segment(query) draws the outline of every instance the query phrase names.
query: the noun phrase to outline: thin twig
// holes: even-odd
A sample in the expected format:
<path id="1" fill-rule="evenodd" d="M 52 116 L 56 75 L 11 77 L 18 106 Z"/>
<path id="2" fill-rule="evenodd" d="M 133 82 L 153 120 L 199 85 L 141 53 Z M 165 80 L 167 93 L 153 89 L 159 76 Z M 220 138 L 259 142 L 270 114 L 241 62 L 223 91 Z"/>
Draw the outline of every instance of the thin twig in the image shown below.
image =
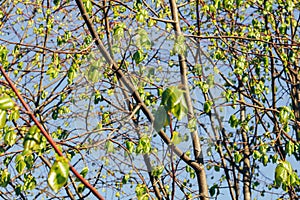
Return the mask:
<path id="1" fill-rule="evenodd" d="M 27 112 L 27 113 L 34 122 L 41 132 L 46 138 L 49 143 L 53 148 L 55 151 L 59 156 L 64 157 L 63 153 L 61 152 L 55 142 L 52 138 L 47 132 L 42 125 L 35 116 L 33 112 L 31 112 L 31 110 L 27 103 L 26 103 L 16 87 L 13 82 L 12 82 L 2 66 L 0 66 L 0 70 L 2 74 L 8 83 L 11 88 L 17 96 L 19 100 Z M 71 163 L 69 161 L 68 165 L 69 164 L 70 169 L 73 173 L 86 187 L 90 189 L 95 196 L 99 199 L 104 200 L 104 196 L 103 198 L 98 191 L 85 179 L 81 176 L 81 174 L 77 172 L 77 170 L 73 167 Z"/>

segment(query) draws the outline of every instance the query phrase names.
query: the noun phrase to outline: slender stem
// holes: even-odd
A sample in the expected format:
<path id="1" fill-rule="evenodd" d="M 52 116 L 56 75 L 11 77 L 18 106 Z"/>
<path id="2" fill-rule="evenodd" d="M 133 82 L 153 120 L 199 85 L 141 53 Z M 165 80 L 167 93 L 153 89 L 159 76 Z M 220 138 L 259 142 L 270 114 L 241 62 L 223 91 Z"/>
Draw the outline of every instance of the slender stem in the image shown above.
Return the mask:
<path id="1" fill-rule="evenodd" d="M 27 103 L 26 103 L 16 87 L 13 82 L 12 82 L 2 66 L 0 66 L 0 70 L 2 74 L 8 83 L 11 88 L 17 96 L 19 100 L 27 112 L 27 113 L 34 122 L 36 125 L 40 130 L 44 137 L 46 137 L 47 140 L 52 147 L 59 156 L 64 157 L 63 153 L 60 151 L 57 145 L 50 135 L 47 132 L 42 125 L 35 116 L 33 112 L 31 110 Z M 83 178 L 79 172 L 74 168 L 70 162 L 69 163 L 68 162 L 70 169 L 73 173 L 86 187 L 90 189 L 95 196 L 99 199 L 104 200 L 104 196 L 103 198 L 98 192 L 87 180 Z"/>
<path id="2" fill-rule="evenodd" d="M 98 34 L 94 26 L 89 18 L 89 16 L 84 7 L 83 4 L 82 0 L 76 0 L 77 5 L 79 9 L 87 27 L 96 43 L 97 47 L 104 58 L 109 65 L 112 70 L 114 70 L 117 75 L 119 81 L 123 83 L 127 90 L 131 92 L 132 96 L 136 102 L 140 104 L 143 112 L 149 121 L 152 123 L 154 122 L 154 117 L 150 110 L 147 107 L 141 98 L 137 90 L 132 84 L 130 81 L 119 68 L 117 64 L 112 58 L 109 54 L 104 45 L 100 39 Z M 182 159 L 187 165 L 191 166 L 194 170 L 199 171 L 204 171 L 204 166 L 202 165 L 193 160 L 178 148 L 179 147 L 174 146 L 174 153 Z M 171 145 L 171 140 L 162 129 L 158 132 L 158 133 L 161 138 L 167 145 Z M 206 187 L 207 189 L 207 184 L 203 182 L 205 188 Z"/>
<path id="3" fill-rule="evenodd" d="M 198 183 L 200 199 L 203 200 L 209 199 L 207 183 L 206 177 L 206 173 L 204 169 L 204 164 L 202 151 L 197 128 L 196 130 L 191 132 L 192 140 L 193 144 L 194 156 L 196 161 L 201 168 L 201 170 L 196 171 Z M 178 58 L 180 67 L 181 77 L 181 84 L 183 85 L 185 93 L 185 98 L 187 106 L 188 112 L 188 119 L 189 121 L 194 119 L 195 118 L 194 113 L 188 82 L 186 57 L 182 54 L 178 54 Z M 172 16 L 173 21 L 174 21 L 173 25 L 176 36 L 177 37 L 181 35 L 182 35 L 179 18 L 178 8 L 177 7 L 176 0 L 169 0 Z"/>

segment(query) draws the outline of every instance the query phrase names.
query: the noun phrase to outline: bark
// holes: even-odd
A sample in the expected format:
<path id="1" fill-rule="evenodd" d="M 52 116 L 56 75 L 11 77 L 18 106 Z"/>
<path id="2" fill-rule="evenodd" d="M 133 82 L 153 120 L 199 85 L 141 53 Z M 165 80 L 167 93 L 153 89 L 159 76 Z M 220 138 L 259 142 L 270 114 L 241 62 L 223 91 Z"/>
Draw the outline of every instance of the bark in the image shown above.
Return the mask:
<path id="1" fill-rule="evenodd" d="M 88 29 L 96 44 L 100 52 L 107 62 L 112 70 L 114 70 L 118 78 L 131 94 L 134 99 L 136 103 L 141 105 L 141 109 L 149 121 L 152 123 L 154 122 L 154 116 L 144 103 L 139 94 L 137 90 L 131 83 L 131 82 L 119 68 L 116 62 L 112 58 L 100 39 L 92 22 L 90 21 L 89 16 L 84 7 L 82 0 L 76 0 L 77 5 L 80 10 L 82 16 Z M 197 176 L 199 183 L 199 188 L 201 188 L 201 192 L 203 197 L 202 199 L 208 199 L 208 192 L 206 180 L 206 175 L 204 170 L 204 166 L 199 161 L 201 157 L 201 149 L 197 147 L 195 151 L 197 159 L 195 160 L 190 159 L 186 154 L 181 151 L 178 147 L 174 146 L 173 150 L 175 154 L 181 158 L 186 164 L 190 166 L 196 171 L 199 176 Z M 162 129 L 158 133 L 162 140 L 168 145 L 172 144 L 171 140 Z M 195 136 L 198 137 L 198 135 Z"/>
<path id="2" fill-rule="evenodd" d="M 204 164 L 202 151 L 197 128 L 195 131 L 191 132 L 191 135 L 193 143 L 194 156 L 196 161 L 199 165 L 201 168 L 200 170 L 196 171 L 199 190 L 200 199 L 209 199 L 207 182 L 206 177 L 206 173 L 204 169 Z M 179 54 L 178 57 L 180 67 L 181 77 L 181 83 L 183 86 L 185 94 L 185 98 L 187 106 L 188 112 L 188 119 L 189 121 L 195 118 L 194 113 L 194 112 L 188 83 L 186 59 L 184 55 Z M 177 6 L 175 0 L 169 0 L 170 4 L 172 16 L 172 20 L 174 21 L 173 25 L 176 36 L 182 35 L 181 34 L 181 30 L 178 15 L 179 15 Z"/>

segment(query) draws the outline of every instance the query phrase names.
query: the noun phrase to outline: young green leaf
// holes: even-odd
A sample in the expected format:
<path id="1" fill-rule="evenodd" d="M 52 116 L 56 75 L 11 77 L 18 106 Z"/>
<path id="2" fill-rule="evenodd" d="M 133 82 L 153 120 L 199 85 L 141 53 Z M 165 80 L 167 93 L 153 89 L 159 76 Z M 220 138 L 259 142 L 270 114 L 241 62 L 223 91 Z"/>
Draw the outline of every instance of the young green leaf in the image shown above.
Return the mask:
<path id="1" fill-rule="evenodd" d="M 181 101 L 180 103 L 176 104 L 176 106 L 171 109 L 171 113 L 179 120 L 180 120 L 187 114 L 188 110 L 186 104 L 185 106 L 185 101 Z"/>
<path id="2" fill-rule="evenodd" d="M 60 0 L 54 0 L 53 2 L 55 6 L 58 6 L 60 2 Z"/>
<path id="3" fill-rule="evenodd" d="M 48 184 L 54 192 L 58 192 L 58 190 L 66 184 L 68 179 L 69 172 L 69 168 L 68 161 L 67 159 L 63 157 L 59 157 L 54 163 L 52 166 L 48 175 Z"/>
<path id="4" fill-rule="evenodd" d="M 97 82 L 99 79 L 99 75 L 100 77 L 99 72 L 99 67 L 97 66 L 93 66 L 89 67 L 87 74 L 87 76 L 88 80 L 92 82 L 93 83 Z"/>
<path id="5" fill-rule="evenodd" d="M 5 144 L 11 146 L 15 144 L 17 135 L 15 131 L 11 130 L 9 130 L 5 133 L 4 142 Z"/>
<path id="6" fill-rule="evenodd" d="M 231 115 L 229 121 L 231 127 L 233 128 L 237 128 L 237 127 L 239 123 L 239 121 L 235 115 Z"/>
<path id="7" fill-rule="evenodd" d="M 133 55 L 133 59 L 136 63 L 137 64 L 141 63 L 145 58 L 145 56 L 141 50 L 137 50 Z"/>
<path id="8" fill-rule="evenodd" d="M 5 126 L 6 122 L 6 111 L 4 110 L 0 110 L 0 129 L 1 129 Z"/>
<path id="9" fill-rule="evenodd" d="M 173 131 L 173 134 L 171 140 L 172 144 L 176 145 L 180 143 L 181 141 L 182 143 L 182 139 L 180 135 L 177 131 Z"/>
<path id="10" fill-rule="evenodd" d="M 35 177 L 31 174 L 26 175 L 25 173 L 24 176 L 24 184 L 23 189 L 26 190 L 33 190 L 36 186 L 36 181 Z"/>
<path id="11" fill-rule="evenodd" d="M 164 107 L 165 106 L 160 106 L 154 114 L 154 125 L 153 123 L 154 128 L 158 133 L 162 127 L 163 128 L 167 120 L 167 113 Z"/>
<path id="12" fill-rule="evenodd" d="M 129 152 L 132 153 L 134 149 L 134 143 L 130 141 L 127 140 L 126 143 L 126 147 Z"/>
<path id="13" fill-rule="evenodd" d="M 160 177 L 162 174 L 164 170 L 164 166 L 156 166 L 152 169 L 151 174 L 151 175 L 156 177 L 160 178 Z"/>
<path id="14" fill-rule="evenodd" d="M 8 184 L 10 180 L 10 172 L 9 174 L 8 169 L 3 169 L 5 170 L 0 170 L 0 186 L 2 187 L 6 187 Z"/>
<path id="15" fill-rule="evenodd" d="M 275 170 L 275 184 L 278 186 L 282 185 L 283 190 L 286 186 L 290 186 L 290 179 L 293 174 L 293 170 L 291 164 L 287 161 L 280 161 L 280 162 L 277 166 Z"/>
<path id="16" fill-rule="evenodd" d="M 33 125 L 29 130 L 24 139 L 23 145 L 24 147 L 24 151 L 35 151 L 39 149 L 40 149 L 41 138 L 40 131 L 36 125 Z"/>
<path id="17" fill-rule="evenodd" d="M 213 102 L 211 101 L 206 101 L 204 104 L 204 111 L 205 113 L 209 113 L 211 111 L 211 107 L 213 104 Z"/>
<path id="18" fill-rule="evenodd" d="M 113 143 L 109 140 L 107 140 L 106 144 L 105 142 L 105 147 L 107 151 L 107 153 L 111 153 L 114 152 L 114 147 Z"/>
<path id="19" fill-rule="evenodd" d="M 84 191 L 85 187 L 85 185 L 83 183 L 79 183 L 77 189 L 78 187 L 78 192 L 81 193 Z"/>
<path id="20" fill-rule="evenodd" d="M 142 136 L 139 140 L 136 150 L 137 155 L 138 154 L 142 153 L 146 154 L 150 152 L 151 148 L 150 138 L 146 135 Z"/>
<path id="21" fill-rule="evenodd" d="M 237 151 L 237 152 L 234 153 L 234 158 L 236 163 L 238 163 L 242 160 L 243 156 L 242 154 Z"/>
<path id="22" fill-rule="evenodd" d="M 130 174 L 125 174 L 123 178 L 122 179 L 122 183 L 125 184 L 127 183 L 130 178 Z"/>
<path id="23" fill-rule="evenodd" d="M 164 91 L 162 95 L 162 100 L 161 104 L 165 106 L 168 111 L 175 107 L 177 104 L 184 100 L 183 90 L 179 89 L 178 87 L 172 86 L 171 86 Z"/>
<path id="24" fill-rule="evenodd" d="M 197 122 L 196 118 L 192 118 L 194 119 L 189 120 L 188 125 L 188 129 L 192 132 L 197 130 Z"/>
<path id="25" fill-rule="evenodd" d="M 4 95 L 0 97 L 0 109 L 4 110 L 11 109 L 14 107 L 14 101 L 9 97 L 11 96 L 5 95 Z"/>
<path id="26" fill-rule="evenodd" d="M 295 145 L 292 141 L 288 141 L 285 146 L 285 151 L 288 155 L 292 155 L 294 153 L 295 149 Z"/>
<path id="27" fill-rule="evenodd" d="M 80 173 L 82 176 L 83 177 L 85 178 L 89 170 L 88 167 L 84 167 Z M 77 177 L 75 181 L 78 182 L 80 181 Z"/>
<path id="28" fill-rule="evenodd" d="M 22 173 L 26 166 L 26 163 L 24 161 L 24 156 L 20 154 L 18 155 L 17 155 L 15 159 L 16 167 L 17 172 L 20 174 Z"/>

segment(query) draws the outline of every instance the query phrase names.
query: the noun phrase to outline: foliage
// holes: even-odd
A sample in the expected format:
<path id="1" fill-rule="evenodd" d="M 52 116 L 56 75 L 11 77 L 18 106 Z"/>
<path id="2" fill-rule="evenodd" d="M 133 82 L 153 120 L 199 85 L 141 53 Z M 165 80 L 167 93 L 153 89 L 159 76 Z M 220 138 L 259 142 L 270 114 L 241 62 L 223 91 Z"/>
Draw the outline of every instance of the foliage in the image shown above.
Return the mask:
<path id="1" fill-rule="evenodd" d="M 0 0 L 0 63 L 2 71 L 0 83 L 0 172 L 1 199 L 25 199 L 40 198 L 75 199 L 94 198 L 91 187 L 107 198 L 168 199 L 216 198 L 247 199 L 279 198 L 299 199 L 300 185 L 298 165 L 300 158 L 300 120 L 299 19 L 300 3 L 296 1 L 251 0 L 153 1 L 118 1 L 64 0 L 42 1 Z M 5 77 L 6 73 L 24 99 L 23 103 Z M 51 143 L 44 133 L 48 133 L 55 143 Z M 30 113 L 25 106 L 24 102 L 30 107 Z M 78 174 L 87 180 L 82 182 Z M 73 168 L 81 173 L 74 174 Z"/>

